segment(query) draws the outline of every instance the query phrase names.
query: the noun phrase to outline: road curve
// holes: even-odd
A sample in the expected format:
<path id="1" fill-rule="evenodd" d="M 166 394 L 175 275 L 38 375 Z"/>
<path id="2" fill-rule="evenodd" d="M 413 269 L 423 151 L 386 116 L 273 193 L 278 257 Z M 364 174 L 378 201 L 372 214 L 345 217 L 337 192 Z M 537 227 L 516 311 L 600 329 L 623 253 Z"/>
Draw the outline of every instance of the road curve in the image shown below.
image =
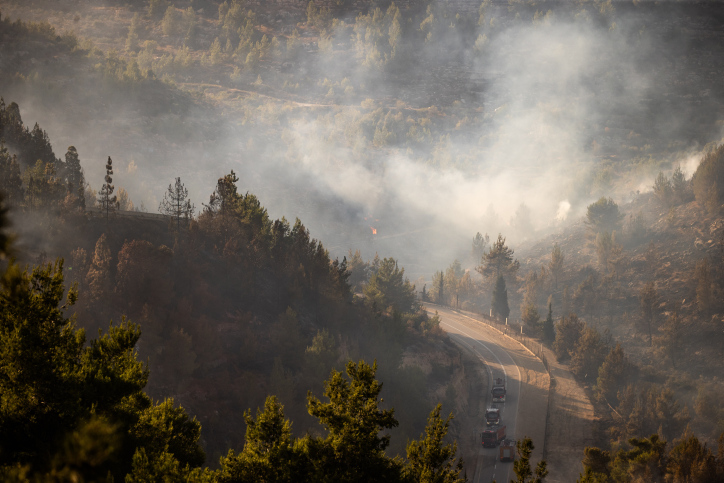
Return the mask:
<path id="1" fill-rule="evenodd" d="M 496 377 L 505 377 L 507 382 L 507 397 L 501 411 L 501 423 L 506 426 L 507 437 L 519 440 L 526 436 L 533 438 L 535 448 L 532 458 L 533 467 L 541 457 L 544 443 L 549 383 L 549 376 L 540 360 L 520 343 L 485 324 L 463 313 L 444 307 L 427 303 L 426 310 L 432 315 L 439 314 L 441 326 L 449 335 L 452 341 L 486 366 L 490 382 L 489 387 L 482 391 L 486 396 L 485 407 L 491 404 L 490 385 Z M 514 478 L 513 465 L 509 462 L 500 462 L 498 458 L 498 449 L 483 448 L 480 442 L 480 434 L 486 424 L 480 417 L 476 427 L 468 428 L 469 436 L 476 439 L 478 446 L 476 461 L 466 461 L 468 476 L 474 467 L 474 473 L 471 479 L 472 483 L 507 482 Z"/>

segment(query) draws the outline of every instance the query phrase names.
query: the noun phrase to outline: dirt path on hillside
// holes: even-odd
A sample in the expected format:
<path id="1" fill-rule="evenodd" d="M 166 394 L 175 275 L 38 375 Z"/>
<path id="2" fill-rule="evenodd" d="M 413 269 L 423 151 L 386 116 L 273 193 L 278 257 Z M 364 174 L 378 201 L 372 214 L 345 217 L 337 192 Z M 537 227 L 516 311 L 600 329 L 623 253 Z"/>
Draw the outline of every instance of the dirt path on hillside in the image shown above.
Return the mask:
<path id="1" fill-rule="evenodd" d="M 595 419 L 593 405 L 586 395 L 583 388 L 577 383 L 566 365 L 558 363 L 552 351 L 546 348 L 542 348 L 549 363 L 549 367 L 553 383 L 551 393 L 550 406 L 546 436 L 547 440 L 546 454 L 550 475 L 545 481 L 552 483 L 566 483 L 576 481 L 583 469 L 581 463 L 584 448 L 594 444 L 593 432 Z"/>

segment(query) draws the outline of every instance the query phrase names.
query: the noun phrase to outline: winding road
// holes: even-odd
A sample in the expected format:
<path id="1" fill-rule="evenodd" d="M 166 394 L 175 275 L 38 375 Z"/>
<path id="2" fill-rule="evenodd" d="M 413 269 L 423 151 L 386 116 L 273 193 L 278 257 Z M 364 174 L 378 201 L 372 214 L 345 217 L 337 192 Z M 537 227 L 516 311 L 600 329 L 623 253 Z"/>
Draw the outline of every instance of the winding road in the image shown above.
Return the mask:
<path id="1" fill-rule="evenodd" d="M 431 315 L 438 314 L 443 328 L 460 348 L 485 365 L 489 378 L 488 388 L 482 393 L 486 395 L 485 408 L 491 405 L 491 383 L 495 378 L 504 377 L 507 382 L 506 403 L 497 405 L 501 408 L 501 425 L 505 425 L 508 438 L 519 440 L 527 436 L 532 437 L 535 447 L 531 461 L 533 468 L 541 458 L 544 444 L 550 378 L 541 361 L 517 341 L 469 315 L 449 308 L 429 304 L 425 307 Z M 466 465 L 469 474 L 474 469 L 474 475 L 468 475 L 472 483 L 507 482 L 514 478 L 513 464 L 509 462 L 499 462 L 498 448 L 482 448 L 480 434 L 486 425 L 481 416 L 477 416 L 478 421 L 466 430 L 468 434 L 463 436 L 475 441 L 476 447 L 475 461 L 467 460 Z M 485 414 L 476 410 L 476 414 Z"/>

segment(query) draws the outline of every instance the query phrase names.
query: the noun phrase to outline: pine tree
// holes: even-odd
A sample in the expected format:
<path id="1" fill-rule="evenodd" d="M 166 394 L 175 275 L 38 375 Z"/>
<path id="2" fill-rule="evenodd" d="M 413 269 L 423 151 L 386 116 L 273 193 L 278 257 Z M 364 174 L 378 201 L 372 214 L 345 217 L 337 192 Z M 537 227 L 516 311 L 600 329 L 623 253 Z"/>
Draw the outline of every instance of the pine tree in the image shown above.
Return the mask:
<path id="1" fill-rule="evenodd" d="M 251 411 L 244 412 L 244 419 L 246 423 L 245 445 L 242 451 L 237 454 L 231 449 L 226 456 L 221 458 L 221 468 L 218 479 L 219 483 L 251 482 L 255 481 L 266 482 L 293 482 L 297 478 L 304 480 L 300 473 L 301 467 L 297 463 L 300 459 L 294 448 L 291 432 L 291 422 L 285 418 L 283 407 L 274 396 L 268 396 L 265 402 L 263 411 L 258 409 L 255 418 L 251 416 Z"/>
<path id="2" fill-rule="evenodd" d="M 74 146 L 69 146 L 65 155 L 65 171 L 66 179 L 70 185 L 73 194 L 77 194 L 85 188 L 85 181 L 77 150 Z"/>
<path id="3" fill-rule="evenodd" d="M 574 314 L 563 317 L 556 327 L 556 335 L 553 347 L 555 353 L 558 360 L 561 361 L 568 359 L 581 336 L 586 325 Z"/>
<path id="4" fill-rule="evenodd" d="M 514 251 L 505 244 L 506 240 L 500 233 L 497 240 L 493 244 L 491 248 L 483 257 L 481 265 L 475 269 L 484 277 L 503 275 L 509 274 L 514 276 L 517 272 L 519 268 L 519 261 L 513 259 Z"/>
<path id="5" fill-rule="evenodd" d="M 170 185 L 159 206 L 159 212 L 165 215 L 175 218 L 177 223 L 177 229 L 180 229 L 180 222 L 182 218 L 187 222 L 192 218 L 195 208 L 188 198 L 188 191 L 181 182 L 180 177 L 176 177 L 175 185 Z"/>
<path id="6" fill-rule="evenodd" d="M 447 434 L 453 415 L 451 414 L 444 420 L 440 416 L 442 405 L 438 404 L 428 417 L 425 434 L 421 435 L 419 440 L 409 442 L 407 446 L 407 456 L 408 462 L 405 467 L 404 472 L 405 477 L 411 481 L 423 483 L 465 483 L 468 479 L 461 475 L 463 468 L 462 457 L 455 463 L 455 457 L 457 450 L 457 443 L 444 444 L 443 439 Z"/>
<path id="7" fill-rule="evenodd" d="M 545 477 L 548 473 L 546 460 L 541 460 L 536 467 L 535 474 L 532 470 L 530 463 L 530 459 L 534 446 L 531 438 L 527 437 L 516 443 L 516 447 L 518 455 L 518 459 L 514 463 L 514 471 L 517 477 L 514 483 L 542 483 Z"/>
<path id="8" fill-rule="evenodd" d="M 615 347 L 611 349 L 598 371 L 596 390 L 598 397 L 612 405 L 615 405 L 617 393 L 622 388 L 626 386 L 629 372 L 631 367 L 620 344 L 618 342 Z"/>
<path id="9" fill-rule="evenodd" d="M 325 382 L 324 396 L 329 402 L 324 403 L 310 393 L 307 397 L 307 405 L 309 414 L 317 418 L 329 433 L 324 440 L 317 439 L 309 441 L 310 452 L 319 456 L 315 466 L 326 481 L 346 481 L 353 482 L 376 481 L 392 481 L 399 478 L 401 466 L 398 461 L 387 458 L 384 452 L 389 445 L 390 434 L 380 435 L 380 431 L 398 426 L 393 409 L 383 410 L 378 407 L 381 402 L 379 396 L 382 386 L 375 378 L 377 367 L 376 362 L 371 366 L 362 361 L 357 364 L 351 361 L 346 364 L 346 379 L 341 372 L 333 371 L 329 380 Z"/>
<path id="10" fill-rule="evenodd" d="M 594 237 L 599 233 L 606 232 L 620 231 L 623 216 L 620 212 L 617 203 L 614 202 L 612 198 L 608 198 L 602 197 L 597 201 L 588 206 L 587 214 L 585 223 Z"/>
<path id="11" fill-rule="evenodd" d="M 502 321 L 508 317 L 510 312 L 508 301 L 507 289 L 503 275 L 499 274 L 496 281 L 492 296 L 492 315 Z"/>
<path id="12" fill-rule="evenodd" d="M 105 182 L 102 186 L 97 200 L 102 212 L 105 212 L 107 221 L 108 220 L 109 214 L 113 212 L 117 209 L 117 197 L 113 195 L 114 187 L 112 184 L 112 174 L 113 176 L 112 160 L 109 155 L 106 166 Z"/>

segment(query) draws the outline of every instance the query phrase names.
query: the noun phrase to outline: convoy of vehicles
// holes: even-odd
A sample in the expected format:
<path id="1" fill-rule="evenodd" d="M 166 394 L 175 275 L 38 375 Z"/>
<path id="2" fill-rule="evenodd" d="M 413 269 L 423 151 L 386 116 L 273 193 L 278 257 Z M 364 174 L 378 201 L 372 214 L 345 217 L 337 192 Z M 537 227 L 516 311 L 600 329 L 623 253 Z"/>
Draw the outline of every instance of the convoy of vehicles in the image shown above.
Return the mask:
<path id="1" fill-rule="evenodd" d="M 501 425 L 501 409 L 494 405 L 485 411 L 485 419 L 486 427 L 481 434 L 481 439 L 483 447 L 495 447 L 500 445 L 500 461 L 512 461 L 515 457 L 515 443 L 511 440 L 506 439 L 506 426 Z M 502 378 L 496 378 L 493 384 L 492 393 L 492 399 L 493 403 L 505 402 L 506 393 L 505 380 Z"/>

